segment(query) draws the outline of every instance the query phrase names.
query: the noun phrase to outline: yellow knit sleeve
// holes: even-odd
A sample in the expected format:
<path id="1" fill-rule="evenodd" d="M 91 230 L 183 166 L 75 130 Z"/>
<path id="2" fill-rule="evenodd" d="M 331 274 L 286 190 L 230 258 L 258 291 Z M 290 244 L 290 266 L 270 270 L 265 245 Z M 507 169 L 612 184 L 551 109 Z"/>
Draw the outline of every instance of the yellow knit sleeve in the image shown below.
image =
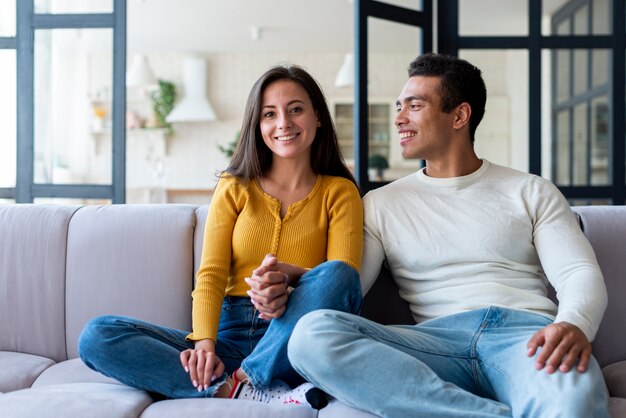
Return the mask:
<path id="1" fill-rule="evenodd" d="M 229 277 L 232 251 L 232 239 L 233 229 L 238 216 L 238 201 L 241 193 L 236 179 L 232 177 L 224 177 L 219 180 L 212 198 L 205 227 L 200 267 L 196 275 L 195 289 L 192 293 L 192 333 L 187 336 L 188 340 L 196 341 L 209 338 L 217 341 L 217 336 L 222 304 Z"/>
<path id="2" fill-rule="evenodd" d="M 340 260 L 359 270 L 362 256 L 363 238 L 363 208 L 358 189 L 351 181 L 343 178 L 334 178 L 333 183 L 329 189 L 329 196 L 326 201 L 329 220 L 327 248 L 327 260 Z"/>

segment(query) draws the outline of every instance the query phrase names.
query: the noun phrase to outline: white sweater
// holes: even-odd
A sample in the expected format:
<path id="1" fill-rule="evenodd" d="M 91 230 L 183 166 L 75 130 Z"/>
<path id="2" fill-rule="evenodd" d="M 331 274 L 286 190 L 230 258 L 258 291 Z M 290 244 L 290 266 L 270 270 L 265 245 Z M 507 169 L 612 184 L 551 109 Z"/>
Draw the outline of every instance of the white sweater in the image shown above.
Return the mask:
<path id="1" fill-rule="evenodd" d="M 460 312 L 494 306 L 531 311 L 577 325 L 590 341 L 594 338 L 607 305 L 607 298 L 603 278 L 592 248 L 581 230 L 567 202 L 555 186 L 543 178 L 496 165 L 484 160 L 481 168 L 469 175 L 455 178 L 434 178 L 426 176 L 422 170 L 369 193 L 364 197 L 364 248 L 361 277 L 364 294 L 372 286 L 385 259 L 403 298 L 410 304 L 413 316 L 417 322 Z M 547 296 L 546 277 L 557 291 L 559 308 Z"/>

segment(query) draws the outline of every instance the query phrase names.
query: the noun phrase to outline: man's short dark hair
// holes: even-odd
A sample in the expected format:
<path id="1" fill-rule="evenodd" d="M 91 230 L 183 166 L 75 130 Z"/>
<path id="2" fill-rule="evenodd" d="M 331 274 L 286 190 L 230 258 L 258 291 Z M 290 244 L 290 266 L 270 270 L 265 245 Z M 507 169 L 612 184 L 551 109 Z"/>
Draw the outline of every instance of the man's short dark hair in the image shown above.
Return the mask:
<path id="1" fill-rule="evenodd" d="M 467 102 L 470 106 L 472 111 L 469 124 L 471 141 L 474 142 L 474 136 L 476 129 L 483 117 L 485 110 L 486 97 L 487 93 L 480 69 L 468 62 L 457 57 L 439 54 L 428 53 L 419 56 L 409 64 L 408 72 L 409 77 L 418 76 L 432 76 L 440 78 L 440 91 L 442 111 L 448 113 L 463 102 Z"/>

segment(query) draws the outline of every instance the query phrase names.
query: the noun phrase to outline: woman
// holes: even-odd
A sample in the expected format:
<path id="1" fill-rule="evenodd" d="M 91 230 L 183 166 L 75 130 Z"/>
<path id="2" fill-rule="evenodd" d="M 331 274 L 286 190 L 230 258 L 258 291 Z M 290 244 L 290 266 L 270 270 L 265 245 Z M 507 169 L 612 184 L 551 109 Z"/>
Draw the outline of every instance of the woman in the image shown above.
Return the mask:
<path id="1" fill-rule="evenodd" d="M 318 309 L 334 309 L 355 313 L 360 310 L 361 292 L 357 271 L 362 251 L 362 204 L 354 180 L 342 159 L 328 107 L 320 87 L 307 72 L 296 66 L 278 66 L 266 71 L 254 85 L 248 98 L 238 147 L 228 168 L 221 175 L 212 200 L 205 229 L 204 247 L 193 296 L 191 333 L 164 328 L 126 317 L 106 316 L 93 319 L 86 326 L 79 340 L 79 354 L 88 366 L 131 386 L 158 393 L 170 398 L 199 397 L 239 398 L 266 402 L 305 403 L 305 392 L 312 387 L 305 384 L 293 391 L 289 388 L 304 382 L 287 360 L 287 341 L 298 319 L 308 312 Z"/>

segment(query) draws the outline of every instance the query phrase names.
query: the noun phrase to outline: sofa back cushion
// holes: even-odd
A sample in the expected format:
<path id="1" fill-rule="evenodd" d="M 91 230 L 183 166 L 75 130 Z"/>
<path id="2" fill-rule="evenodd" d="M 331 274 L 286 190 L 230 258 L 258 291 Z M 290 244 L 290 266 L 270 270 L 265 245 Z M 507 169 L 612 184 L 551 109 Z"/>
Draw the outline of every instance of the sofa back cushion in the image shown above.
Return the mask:
<path id="1" fill-rule="evenodd" d="M 626 302 L 623 298 L 626 294 L 626 206 L 586 206 L 573 208 L 580 218 L 582 228 L 593 247 L 599 264 L 603 274 L 608 295 L 608 305 L 601 325 L 593 343 L 593 353 L 602 367 L 620 360 L 626 360 L 626 332 L 624 328 L 626 321 Z"/>
<path id="2" fill-rule="evenodd" d="M 69 222 L 79 206 L 27 205 L 0 205 L 0 309 L 0 351 L 10 351 L 43 356 L 58 361 L 66 359 L 65 334 L 65 293 L 66 241 Z"/>
<path id="3" fill-rule="evenodd" d="M 125 315 L 166 326 L 184 330 L 191 330 L 191 295 L 193 279 L 193 259 L 194 231 L 196 223 L 195 206 L 185 205 L 111 205 L 99 207 L 84 207 L 76 213 L 69 226 L 67 258 L 67 347 L 69 359 L 77 356 L 77 342 L 79 334 L 86 322 L 93 317 L 105 314 Z"/>

